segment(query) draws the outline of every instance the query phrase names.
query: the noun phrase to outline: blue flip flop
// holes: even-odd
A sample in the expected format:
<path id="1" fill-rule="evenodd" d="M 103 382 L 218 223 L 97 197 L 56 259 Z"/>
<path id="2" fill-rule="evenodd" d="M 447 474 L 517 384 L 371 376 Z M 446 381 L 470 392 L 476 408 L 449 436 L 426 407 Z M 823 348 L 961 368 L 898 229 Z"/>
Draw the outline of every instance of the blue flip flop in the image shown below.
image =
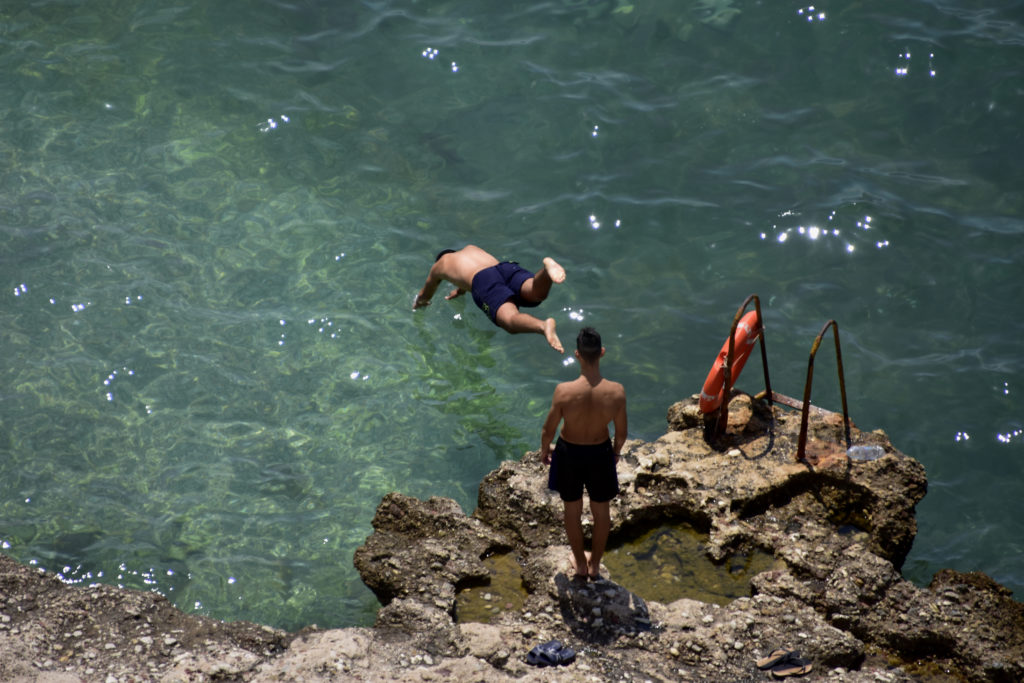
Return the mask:
<path id="1" fill-rule="evenodd" d="M 564 646 L 557 640 L 553 640 L 548 642 L 534 647 L 527 655 L 526 660 L 528 664 L 540 667 L 563 665 L 571 663 L 575 658 L 575 651 L 571 648 Z"/>

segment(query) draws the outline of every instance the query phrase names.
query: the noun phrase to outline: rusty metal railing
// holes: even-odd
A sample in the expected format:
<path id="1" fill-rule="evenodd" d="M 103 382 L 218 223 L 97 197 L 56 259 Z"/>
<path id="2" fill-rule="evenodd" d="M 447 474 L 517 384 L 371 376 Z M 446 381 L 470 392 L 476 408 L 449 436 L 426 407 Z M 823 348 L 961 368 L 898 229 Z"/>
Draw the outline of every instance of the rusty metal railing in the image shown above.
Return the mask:
<path id="1" fill-rule="evenodd" d="M 765 340 L 765 326 L 758 295 L 752 294 L 746 298 L 735 314 L 727 341 L 727 352 L 723 370 L 724 381 L 722 403 L 715 411 L 715 417 L 707 434 L 714 437 L 723 435 L 728 425 L 728 405 L 732 397 L 733 381 L 732 373 L 735 357 L 735 337 L 737 328 L 750 303 L 754 302 L 759 327 L 757 337 L 760 343 L 762 364 L 766 389 L 753 397 L 758 400 L 767 399 L 771 413 L 774 417 L 774 404 L 776 402 L 801 410 L 801 425 L 798 440 L 797 461 L 805 461 L 809 416 L 812 409 L 824 414 L 831 412 L 810 405 L 815 357 L 828 329 L 832 328 L 836 354 L 837 370 L 842 407 L 846 445 L 848 450 L 851 444 L 851 423 L 849 415 L 838 325 L 834 319 L 827 322 L 813 342 L 809 356 L 807 373 L 802 403 L 783 395 L 774 393 L 771 388 Z"/>
<path id="2" fill-rule="evenodd" d="M 797 461 L 804 461 L 808 427 L 813 369 L 815 357 L 824 336 L 829 327 L 833 329 L 837 363 L 837 368 L 843 413 L 846 445 L 848 450 L 851 442 L 850 425 L 840 344 L 838 326 L 835 320 L 829 320 L 815 339 L 809 356 L 808 367 L 801 410 L 801 425 L 798 442 Z M 767 395 L 771 396 L 770 388 Z"/>
<path id="3" fill-rule="evenodd" d="M 765 324 L 761 310 L 759 298 L 755 293 L 747 297 L 737 311 L 731 326 L 728 338 L 728 349 L 724 371 L 723 399 L 718 411 L 713 432 L 715 436 L 723 435 L 728 423 L 728 405 L 731 399 L 732 381 L 732 370 L 735 353 L 735 336 L 737 327 L 751 301 L 754 303 L 759 325 L 758 336 L 760 346 L 763 370 L 766 388 L 765 392 L 770 408 L 773 404 L 773 394 L 771 389 L 765 342 Z"/>

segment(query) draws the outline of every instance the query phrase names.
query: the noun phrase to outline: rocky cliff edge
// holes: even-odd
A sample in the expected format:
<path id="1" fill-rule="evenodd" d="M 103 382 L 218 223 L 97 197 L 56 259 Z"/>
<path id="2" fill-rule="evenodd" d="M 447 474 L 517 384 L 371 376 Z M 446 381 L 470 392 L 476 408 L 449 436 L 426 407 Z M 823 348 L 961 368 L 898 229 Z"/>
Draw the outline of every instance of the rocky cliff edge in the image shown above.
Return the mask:
<path id="1" fill-rule="evenodd" d="M 915 506 L 927 492 L 923 465 L 895 449 L 883 432 L 852 431 L 852 442 L 883 447 L 884 457 L 858 463 L 847 459 L 842 417 L 819 411 L 812 416 L 804 463 L 796 461 L 800 414 L 739 395 L 732 403 L 726 435 L 709 440 L 694 397 L 673 405 L 668 412 L 669 431 L 655 442 L 628 441 L 618 466 L 622 493 L 612 502 L 613 544 L 668 523 L 684 523 L 707 536 L 702 551 L 713 563 L 755 552 L 772 556 L 774 564 L 750 579 L 749 595 L 719 604 L 684 597 L 666 604 L 643 599 L 605 569 L 597 582 L 573 581 L 561 520 L 562 502 L 546 488 L 546 469 L 533 452 L 490 473 L 480 485 L 477 509 L 469 517 L 450 499 L 419 500 L 392 492 L 381 501 L 373 522 L 374 532 L 355 554 L 355 566 L 382 603 L 374 628 L 310 629 L 294 634 L 245 622 L 227 623 L 181 613 L 160 596 L 103 586 L 73 587 L 0 556 L 0 680 L 60 683 L 78 681 L 327 681 L 331 680 L 468 681 L 770 680 L 754 663 L 776 647 L 798 650 L 813 667 L 804 680 L 869 681 L 1024 681 L 1024 604 L 1014 601 L 1011 592 L 980 573 L 939 572 L 928 587 L 919 589 L 899 574 L 916 532 Z M 495 577 L 487 558 L 513 558 L 520 599 L 495 608 L 485 620 L 470 621 L 459 613 L 459 595 L 486 590 Z M 529 650 L 554 638 L 577 652 L 571 664 L 540 669 L 525 662 Z"/>

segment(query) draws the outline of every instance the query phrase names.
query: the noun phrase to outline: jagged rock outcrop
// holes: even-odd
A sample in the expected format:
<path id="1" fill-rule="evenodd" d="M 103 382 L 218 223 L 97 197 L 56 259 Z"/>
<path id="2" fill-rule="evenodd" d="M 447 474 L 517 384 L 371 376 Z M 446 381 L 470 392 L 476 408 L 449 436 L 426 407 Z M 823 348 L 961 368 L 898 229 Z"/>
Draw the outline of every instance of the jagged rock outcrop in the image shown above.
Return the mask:
<path id="1" fill-rule="evenodd" d="M 246 622 L 229 623 L 182 613 L 166 599 L 153 593 L 118 589 L 107 585 L 68 587 L 56 577 L 18 564 L 9 558 L 0 555 L 0 681 L 71 683 L 75 681 L 148 681 L 237 680 L 284 651 L 293 636 L 281 630 Z"/>
<path id="2" fill-rule="evenodd" d="M 533 645 L 554 636 L 586 653 L 570 669 L 611 680 L 624 671 L 642 671 L 648 678 L 745 679 L 766 677 L 752 662 L 779 644 L 800 650 L 816 664 L 812 676 L 854 680 L 900 680 L 939 671 L 968 680 L 1016 680 L 1024 675 L 1024 627 L 1019 603 L 992 581 L 944 571 L 929 588 L 917 588 L 898 573 L 916 535 L 915 506 L 927 492 L 923 465 L 896 450 L 883 432 L 852 431 L 853 442 L 883 446 L 886 455 L 874 461 L 854 462 L 847 458 L 842 417 L 817 410 L 811 420 L 804 463 L 796 460 L 800 414 L 740 396 L 730 406 L 730 426 L 712 445 L 693 397 L 669 409 L 669 431 L 654 443 L 628 442 L 618 468 L 622 493 L 612 502 L 613 542 L 669 521 L 683 521 L 708 534 L 707 553 L 714 560 L 757 549 L 774 555 L 778 566 L 753 578 L 750 596 L 721 606 L 684 599 L 665 605 L 644 601 L 610 577 L 581 586 L 571 581 L 558 498 L 546 489 L 546 469 L 532 452 L 518 462 L 505 462 L 481 482 L 477 509 L 470 518 L 437 500 L 421 502 L 394 494 L 384 498 L 374 522 L 375 532 L 357 554 L 357 568 L 385 605 L 377 626 L 403 629 L 414 644 L 441 658 L 465 653 L 454 597 L 458 589 L 487 580 L 483 559 L 488 553 L 513 551 L 518 559 L 527 596 L 522 611 L 499 613 L 487 627 L 500 630 L 503 656 L 490 658 L 498 674 L 520 677 L 531 673 L 522 658 Z M 440 531 L 448 534 L 443 553 L 435 545 Z"/>
<path id="3" fill-rule="evenodd" d="M 804 463 L 796 460 L 800 415 L 741 396 L 732 401 L 726 433 L 711 444 L 694 398 L 674 404 L 668 411 L 669 431 L 655 442 L 628 441 L 618 468 L 622 494 L 613 501 L 613 542 L 627 540 L 669 521 L 684 522 L 708 536 L 702 552 L 717 563 L 757 551 L 771 556 L 773 564 L 751 578 L 749 595 L 720 604 L 682 597 L 665 604 L 640 598 L 605 569 L 599 582 L 573 582 L 561 523 L 562 503 L 546 486 L 546 470 L 534 452 L 500 466 L 481 482 L 477 510 L 467 516 L 454 501 L 438 498 L 422 501 L 395 493 L 383 497 L 373 522 L 374 532 L 355 555 L 356 568 L 383 604 L 374 627 L 286 633 L 246 623 L 228 624 L 181 614 L 160 597 L 106 587 L 73 588 L 0 557 L 0 678 L 33 681 L 383 681 L 472 681 L 767 680 L 770 674 L 755 668 L 757 658 L 780 646 L 798 650 L 815 666 L 807 678 L 839 681 L 1024 680 L 1024 608 L 1008 590 L 983 575 L 940 571 L 926 589 L 904 581 L 899 571 L 917 532 L 914 509 L 927 490 L 924 467 L 895 449 L 883 432 L 852 431 L 853 441 L 883 446 L 885 457 L 857 464 L 846 458 L 843 419 L 818 410 L 812 416 Z M 515 558 L 517 601 L 483 594 L 497 603 L 486 620 L 470 621 L 460 615 L 460 596 L 491 590 L 493 558 Z M 524 662 L 530 648 L 555 637 L 577 651 L 575 663 L 554 669 L 537 669 Z"/>

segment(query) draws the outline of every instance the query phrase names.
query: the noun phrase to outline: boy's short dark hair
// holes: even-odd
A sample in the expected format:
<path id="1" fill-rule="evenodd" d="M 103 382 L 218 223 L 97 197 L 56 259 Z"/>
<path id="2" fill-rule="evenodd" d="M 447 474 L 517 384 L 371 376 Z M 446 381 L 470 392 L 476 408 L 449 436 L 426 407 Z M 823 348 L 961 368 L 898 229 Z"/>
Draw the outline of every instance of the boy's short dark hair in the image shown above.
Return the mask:
<path id="1" fill-rule="evenodd" d="M 592 362 L 600 358 L 602 347 L 602 343 L 600 335 L 594 328 L 588 326 L 581 329 L 577 336 L 576 347 L 581 359 Z"/>

